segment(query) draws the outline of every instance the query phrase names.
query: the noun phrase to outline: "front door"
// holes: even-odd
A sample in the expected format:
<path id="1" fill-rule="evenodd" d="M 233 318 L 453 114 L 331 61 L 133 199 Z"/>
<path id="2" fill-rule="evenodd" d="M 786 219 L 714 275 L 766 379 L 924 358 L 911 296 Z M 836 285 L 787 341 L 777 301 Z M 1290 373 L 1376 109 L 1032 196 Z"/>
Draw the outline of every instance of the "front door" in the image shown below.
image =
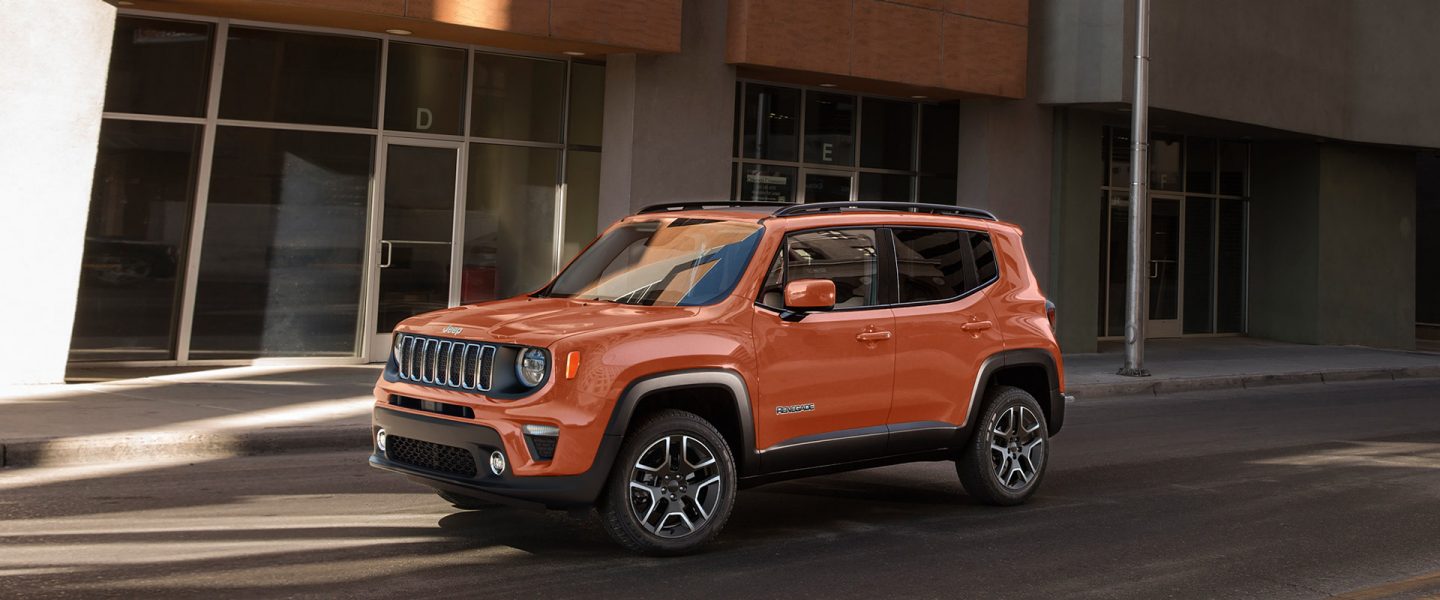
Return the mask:
<path id="1" fill-rule="evenodd" d="M 798 232 L 788 236 L 778 257 L 774 259 L 752 323 L 759 362 L 754 407 L 756 443 L 762 454 L 762 468 L 771 473 L 823 463 L 837 463 L 881 455 L 886 441 L 886 422 L 893 392 L 895 348 L 893 311 L 883 306 L 884 287 L 879 278 L 877 232 L 872 229 L 840 229 Z M 781 319 L 783 283 L 800 279 L 828 279 L 836 283 L 837 305 L 833 311 L 811 313 L 796 322 Z"/>
<path id="2" fill-rule="evenodd" d="M 1178 337 L 1182 335 L 1181 307 L 1182 280 L 1183 216 L 1181 197 L 1152 197 L 1150 203 L 1147 274 L 1146 311 L 1148 322 L 1146 327 L 1147 337 Z"/>
<path id="3" fill-rule="evenodd" d="M 460 169 L 460 146 L 454 142 L 389 141 L 384 145 L 382 193 L 376 213 L 379 223 L 372 276 L 372 336 L 369 352 L 370 361 L 384 361 L 389 350 L 390 335 L 396 324 L 409 316 L 454 305 L 458 291 L 453 283 L 454 245 Z"/>

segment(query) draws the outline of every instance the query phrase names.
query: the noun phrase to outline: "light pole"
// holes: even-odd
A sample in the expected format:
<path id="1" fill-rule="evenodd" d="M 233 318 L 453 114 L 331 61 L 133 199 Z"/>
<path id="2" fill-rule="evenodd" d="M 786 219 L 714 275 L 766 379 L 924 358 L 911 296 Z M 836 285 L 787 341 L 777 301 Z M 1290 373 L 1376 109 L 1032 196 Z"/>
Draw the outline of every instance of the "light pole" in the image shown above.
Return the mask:
<path id="1" fill-rule="evenodd" d="M 1125 337 L 1125 362 L 1118 374 L 1126 376 L 1142 377 L 1150 375 L 1144 367 L 1145 317 L 1144 295 L 1146 252 L 1146 236 L 1148 213 L 1148 132 L 1149 0 L 1136 0 L 1136 26 L 1134 92 L 1132 101 L 1130 211 L 1127 275 Z"/>

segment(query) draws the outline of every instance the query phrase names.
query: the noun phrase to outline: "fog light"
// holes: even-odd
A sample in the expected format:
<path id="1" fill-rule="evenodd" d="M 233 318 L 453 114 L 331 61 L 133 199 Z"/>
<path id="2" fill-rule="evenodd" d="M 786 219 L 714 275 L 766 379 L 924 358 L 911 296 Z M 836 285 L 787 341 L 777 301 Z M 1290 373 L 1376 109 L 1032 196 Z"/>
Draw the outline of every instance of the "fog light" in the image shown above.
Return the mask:
<path id="1" fill-rule="evenodd" d="M 498 450 L 491 453 L 489 461 L 489 467 L 493 474 L 498 476 L 504 474 L 507 466 L 505 456 Z"/>
<path id="2" fill-rule="evenodd" d="M 382 428 L 377 431 L 376 436 L 376 446 L 380 452 L 385 452 L 386 450 L 387 432 Z"/>

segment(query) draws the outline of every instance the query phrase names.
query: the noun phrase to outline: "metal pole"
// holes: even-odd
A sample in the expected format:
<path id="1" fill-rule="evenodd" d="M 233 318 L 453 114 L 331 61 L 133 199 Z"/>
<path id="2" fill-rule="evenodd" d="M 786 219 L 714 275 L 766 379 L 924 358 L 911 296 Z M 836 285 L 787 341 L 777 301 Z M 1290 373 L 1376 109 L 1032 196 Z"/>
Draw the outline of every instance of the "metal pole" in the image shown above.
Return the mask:
<path id="1" fill-rule="evenodd" d="M 1144 295 L 1148 208 L 1148 150 L 1149 16 L 1150 0 L 1136 0 L 1136 18 L 1134 92 L 1132 102 L 1130 212 L 1127 277 L 1125 339 L 1125 364 L 1119 371 L 1119 375 L 1139 377 L 1149 376 L 1149 372 L 1144 367 L 1145 316 Z"/>

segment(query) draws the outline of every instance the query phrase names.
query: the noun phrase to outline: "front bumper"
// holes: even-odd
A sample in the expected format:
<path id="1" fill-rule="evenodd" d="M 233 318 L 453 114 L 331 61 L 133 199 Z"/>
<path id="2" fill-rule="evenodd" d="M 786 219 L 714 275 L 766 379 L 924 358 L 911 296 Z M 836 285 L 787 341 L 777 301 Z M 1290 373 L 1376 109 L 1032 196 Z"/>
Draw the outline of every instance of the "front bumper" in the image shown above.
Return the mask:
<path id="1" fill-rule="evenodd" d="M 620 445 L 620 436 L 603 436 L 593 463 L 588 470 L 576 475 L 554 476 L 517 476 L 510 470 L 499 476 L 492 474 L 488 466 L 488 458 L 493 451 L 507 452 L 497 430 L 483 425 L 455 421 L 377 407 L 374 411 L 372 425 L 372 444 L 376 432 L 383 427 L 388 435 L 462 449 L 476 462 L 473 476 L 441 471 L 405 461 L 394 454 L 395 446 L 389 446 L 389 452 L 374 450 L 368 462 L 374 467 L 403 474 L 436 490 L 448 491 L 506 504 L 538 506 L 549 508 L 575 508 L 594 504 L 600 493 Z"/>

